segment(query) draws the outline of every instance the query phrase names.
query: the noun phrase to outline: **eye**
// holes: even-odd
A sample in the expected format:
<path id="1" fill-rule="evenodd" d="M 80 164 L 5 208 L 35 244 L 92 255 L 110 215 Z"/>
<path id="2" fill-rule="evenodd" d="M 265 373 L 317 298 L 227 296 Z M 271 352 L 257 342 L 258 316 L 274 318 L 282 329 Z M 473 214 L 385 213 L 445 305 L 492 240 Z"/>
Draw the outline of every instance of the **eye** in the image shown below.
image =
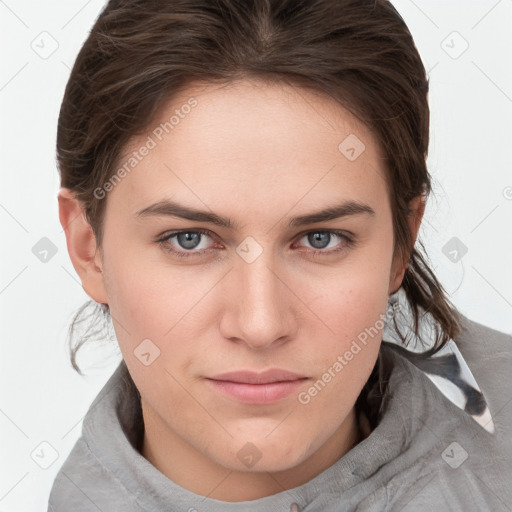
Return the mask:
<path id="1" fill-rule="evenodd" d="M 167 252 L 175 256 L 184 258 L 198 256 L 202 255 L 212 248 L 207 245 L 206 239 L 212 239 L 211 233 L 207 230 L 185 230 L 168 233 L 157 239 L 157 241 L 163 248 Z M 307 243 L 311 244 L 313 250 L 304 251 L 314 255 L 323 255 L 327 256 L 349 248 L 355 244 L 355 240 L 344 231 L 334 230 L 318 230 L 308 232 L 301 236 L 300 241 L 306 239 Z"/>
<path id="2" fill-rule="evenodd" d="M 209 232 L 206 230 L 184 230 L 166 234 L 157 240 L 161 244 L 165 251 L 169 252 L 178 257 L 187 257 L 196 256 L 204 253 L 209 249 L 203 242 L 204 238 L 211 238 Z"/>
<path id="3" fill-rule="evenodd" d="M 346 232 L 337 230 L 318 230 L 305 233 L 298 241 L 304 240 L 313 247 L 313 251 L 306 251 L 318 255 L 330 255 L 346 249 L 356 244 L 352 236 L 349 236 Z"/>

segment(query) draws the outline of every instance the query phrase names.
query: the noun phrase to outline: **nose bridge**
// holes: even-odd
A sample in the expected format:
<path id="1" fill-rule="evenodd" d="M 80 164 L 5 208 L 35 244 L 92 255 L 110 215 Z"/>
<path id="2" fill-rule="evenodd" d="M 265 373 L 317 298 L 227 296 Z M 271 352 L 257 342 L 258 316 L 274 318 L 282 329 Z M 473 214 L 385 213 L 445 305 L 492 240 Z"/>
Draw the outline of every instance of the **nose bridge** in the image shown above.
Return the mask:
<path id="1" fill-rule="evenodd" d="M 272 258 L 268 255 L 261 255 L 253 263 L 248 263 L 243 261 L 238 264 L 240 274 L 243 285 L 243 295 L 242 299 L 247 299 L 251 304 L 253 308 L 256 306 L 260 309 L 266 310 L 272 307 L 276 301 L 276 296 L 279 292 L 278 287 L 279 280 L 276 278 L 275 271 L 272 271 Z"/>
<path id="2" fill-rule="evenodd" d="M 264 347 L 284 336 L 291 334 L 289 320 L 294 315 L 290 315 L 290 297 L 286 296 L 289 292 L 276 274 L 273 255 L 270 249 L 258 250 L 256 246 L 249 240 L 248 245 L 248 251 L 242 252 L 244 248 L 243 243 L 238 249 L 240 257 L 235 266 L 235 270 L 240 288 L 236 294 L 237 302 L 237 311 L 236 320 L 239 331 L 238 336 L 253 347 Z"/>

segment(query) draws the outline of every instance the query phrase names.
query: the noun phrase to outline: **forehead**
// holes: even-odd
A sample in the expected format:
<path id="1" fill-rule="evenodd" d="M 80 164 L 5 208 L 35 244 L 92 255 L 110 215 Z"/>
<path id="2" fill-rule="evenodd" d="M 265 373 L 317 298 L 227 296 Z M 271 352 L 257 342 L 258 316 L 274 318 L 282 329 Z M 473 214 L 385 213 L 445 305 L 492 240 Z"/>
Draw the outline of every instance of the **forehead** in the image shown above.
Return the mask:
<path id="1" fill-rule="evenodd" d="M 238 80 L 225 85 L 196 83 L 179 92 L 160 108 L 144 135 L 132 139 L 118 161 L 117 168 L 124 166 L 128 172 L 110 195 L 132 195 L 132 212 L 152 201 L 184 193 L 196 203 L 199 197 L 213 205 L 217 197 L 242 199 L 260 208 L 273 204 L 285 193 L 291 199 L 309 201 L 311 206 L 327 199 L 326 194 L 334 197 L 374 196 L 382 193 L 386 187 L 384 163 L 377 141 L 365 125 L 333 99 L 322 93 L 284 83 L 272 84 L 257 80 Z"/>

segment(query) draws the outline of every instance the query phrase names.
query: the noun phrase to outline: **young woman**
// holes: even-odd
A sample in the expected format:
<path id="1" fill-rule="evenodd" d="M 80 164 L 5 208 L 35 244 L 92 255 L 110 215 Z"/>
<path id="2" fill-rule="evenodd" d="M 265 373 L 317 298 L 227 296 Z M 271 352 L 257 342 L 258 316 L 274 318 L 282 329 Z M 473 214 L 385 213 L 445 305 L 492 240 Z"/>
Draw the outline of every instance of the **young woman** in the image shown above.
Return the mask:
<path id="1" fill-rule="evenodd" d="M 123 360 L 92 405 L 83 422 L 83 432 L 55 480 L 48 505 L 51 511 L 345 511 L 510 510 L 511 404 L 499 389 L 510 380 L 511 337 L 472 322 L 456 311 L 415 243 L 431 186 L 425 162 L 429 138 L 428 82 L 423 64 L 404 21 L 387 0 L 111 0 L 100 15 L 76 60 L 66 90 L 59 119 L 57 149 L 61 181 L 59 211 L 71 260 L 99 313 L 112 321 Z M 451 392 L 443 391 L 429 375 L 450 380 Z"/>

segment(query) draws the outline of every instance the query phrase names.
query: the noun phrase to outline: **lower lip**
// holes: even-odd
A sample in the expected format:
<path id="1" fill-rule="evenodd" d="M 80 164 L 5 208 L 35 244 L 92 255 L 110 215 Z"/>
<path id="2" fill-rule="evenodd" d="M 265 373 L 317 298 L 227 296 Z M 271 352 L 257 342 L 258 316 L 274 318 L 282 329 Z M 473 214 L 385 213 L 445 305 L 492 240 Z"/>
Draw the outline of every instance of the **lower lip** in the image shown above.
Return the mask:
<path id="1" fill-rule="evenodd" d="M 304 383 L 305 379 L 301 379 L 290 381 L 286 381 L 263 384 L 251 384 L 228 381 L 222 381 L 206 379 L 216 390 L 237 400 L 244 403 L 255 404 L 267 404 L 272 403 L 287 397 L 298 390 Z"/>

